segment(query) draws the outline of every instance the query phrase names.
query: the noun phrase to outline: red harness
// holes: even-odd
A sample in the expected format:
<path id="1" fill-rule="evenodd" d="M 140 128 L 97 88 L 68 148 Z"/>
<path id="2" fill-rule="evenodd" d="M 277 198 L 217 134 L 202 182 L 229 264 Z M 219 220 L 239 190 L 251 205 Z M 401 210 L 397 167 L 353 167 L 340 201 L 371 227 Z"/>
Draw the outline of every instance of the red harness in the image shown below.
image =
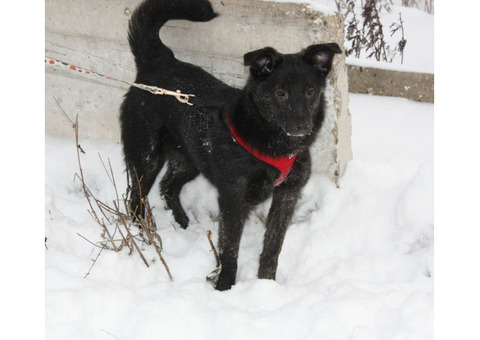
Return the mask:
<path id="1" fill-rule="evenodd" d="M 274 167 L 280 171 L 280 177 L 274 182 L 274 186 L 280 185 L 286 178 L 290 172 L 293 165 L 298 155 L 294 154 L 290 156 L 274 157 L 270 155 L 264 154 L 255 149 L 248 144 L 238 132 L 231 123 L 228 110 L 225 113 L 225 120 L 228 126 L 233 139 L 247 151 L 257 159 Z"/>

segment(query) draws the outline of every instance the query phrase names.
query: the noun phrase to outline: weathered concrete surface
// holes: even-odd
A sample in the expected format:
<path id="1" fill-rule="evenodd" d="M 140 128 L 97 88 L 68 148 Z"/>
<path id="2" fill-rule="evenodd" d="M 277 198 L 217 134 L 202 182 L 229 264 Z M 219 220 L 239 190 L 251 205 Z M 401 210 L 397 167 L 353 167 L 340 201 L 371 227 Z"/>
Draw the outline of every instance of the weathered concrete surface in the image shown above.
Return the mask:
<path id="1" fill-rule="evenodd" d="M 138 0 L 105 0 L 100 2 L 89 0 L 79 0 L 67 3 L 60 0 L 45 0 L 45 55 L 119 78 L 133 81 L 135 76 L 135 67 L 127 40 L 127 31 L 129 16 L 128 8 L 133 8 L 138 4 Z M 110 82 L 100 82 L 96 80 L 81 77 L 74 73 L 46 68 L 45 85 L 46 119 L 45 126 L 47 134 L 63 136 L 73 136 L 70 125 L 55 102 L 54 96 L 65 111 L 71 116 L 79 115 L 81 138 L 105 139 L 119 141 L 119 133 L 118 110 L 128 86 Z"/>
<path id="2" fill-rule="evenodd" d="M 232 86 L 242 87 L 249 73 L 242 63 L 244 53 L 270 45 L 283 53 L 297 52 L 312 44 L 333 41 L 343 47 L 343 18 L 338 15 L 328 16 L 312 10 L 308 5 L 268 2 L 253 0 L 212 0 L 213 5 L 220 16 L 209 23 L 194 23 L 183 21 L 173 21 L 168 23 L 161 33 L 163 41 L 173 49 L 179 59 L 198 65 Z M 65 5 L 61 0 L 46 0 L 46 55 L 105 74 L 131 81 L 135 78 L 135 66 L 127 42 L 127 27 L 131 11 L 141 2 L 137 0 L 106 0 L 99 2 L 92 0 L 79 0 Z M 79 114 L 81 138 L 108 139 L 119 141 L 118 111 L 127 87 L 121 84 L 101 82 L 59 70 L 46 69 L 46 134 L 71 136 L 72 130 L 54 100 L 54 96 L 66 112 L 72 116 Z M 348 79 L 344 55 L 337 55 L 329 79 L 329 86 L 327 90 L 327 117 L 320 135 L 312 149 L 314 171 L 323 173 L 336 182 L 343 174 L 346 164 L 352 157 L 350 142 L 351 129 L 348 108 Z"/>
<path id="3" fill-rule="evenodd" d="M 353 93 L 371 94 L 375 95 L 386 96 L 401 97 L 417 101 L 434 103 L 434 75 L 426 73 L 403 72 L 373 68 L 369 68 L 358 66 L 348 65 L 349 91 Z"/>

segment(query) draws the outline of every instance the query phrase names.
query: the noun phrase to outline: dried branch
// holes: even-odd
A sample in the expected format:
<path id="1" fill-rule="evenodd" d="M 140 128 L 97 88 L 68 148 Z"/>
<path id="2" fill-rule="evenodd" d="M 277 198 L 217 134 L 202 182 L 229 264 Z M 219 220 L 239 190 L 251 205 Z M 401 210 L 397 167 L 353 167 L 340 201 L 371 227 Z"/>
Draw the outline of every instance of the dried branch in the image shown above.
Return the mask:
<path id="1" fill-rule="evenodd" d="M 140 223 L 142 230 L 147 236 L 149 244 L 153 245 L 157 254 L 165 269 L 170 279 L 173 280 L 170 270 L 162 254 L 162 241 L 160 236 L 157 232 L 157 228 L 156 223 L 153 216 L 152 208 L 149 203 L 148 197 L 142 195 L 140 182 L 141 180 L 135 170 L 137 183 L 140 193 L 141 200 L 141 204 L 145 209 L 145 217 L 139 216 Z"/>
<path id="2" fill-rule="evenodd" d="M 400 53 L 401 57 L 401 61 L 402 65 L 403 63 L 404 50 L 407 42 L 404 35 L 404 28 L 403 23 L 404 23 L 402 19 L 401 13 L 399 13 L 399 21 L 398 23 L 394 23 L 390 26 L 391 32 L 391 36 L 392 36 L 398 31 L 402 32 L 401 33 L 401 38 L 396 47 L 394 50 L 394 55 L 397 51 Z"/>
<path id="3" fill-rule="evenodd" d="M 95 258 L 96 259 L 92 259 L 93 262 L 87 273 L 85 274 L 84 279 L 89 275 L 93 267 L 96 263 L 100 255 L 105 248 L 106 247 L 102 247 Z"/>
<path id="4" fill-rule="evenodd" d="M 78 233 L 77 234 L 77 235 L 89 243 L 96 247 L 104 249 L 102 248 L 105 248 L 105 245 L 103 245 L 101 246 L 89 240 L 82 235 Z"/>
<path id="5" fill-rule="evenodd" d="M 382 61 L 380 60 L 388 61 L 386 50 L 386 45 L 383 32 L 383 26 L 381 22 L 378 7 L 377 0 L 367 0 L 364 5 L 362 13 L 363 20 L 363 28 L 364 36 L 367 42 L 366 46 L 366 51 L 372 51 L 368 57 L 374 56 L 377 61 Z"/>
<path id="6" fill-rule="evenodd" d="M 358 19 L 354 10 L 355 5 L 355 1 L 349 1 L 346 6 L 345 23 L 346 21 L 346 40 L 351 42 L 351 48 L 346 50 L 347 56 L 355 53 L 355 57 L 358 58 L 360 57 L 361 51 L 366 42 L 363 32 L 359 29 L 360 23 Z M 346 19 L 351 16 L 351 19 L 348 20 Z"/>
<path id="7" fill-rule="evenodd" d="M 208 230 L 207 233 L 207 237 L 211 247 L 212 251 L 213 251 L 216 262 L 216 267 L 219 267 L 220 265 L 220 261 L 216 249 L 212 240 L 212 234 L 211 230 Z"/>

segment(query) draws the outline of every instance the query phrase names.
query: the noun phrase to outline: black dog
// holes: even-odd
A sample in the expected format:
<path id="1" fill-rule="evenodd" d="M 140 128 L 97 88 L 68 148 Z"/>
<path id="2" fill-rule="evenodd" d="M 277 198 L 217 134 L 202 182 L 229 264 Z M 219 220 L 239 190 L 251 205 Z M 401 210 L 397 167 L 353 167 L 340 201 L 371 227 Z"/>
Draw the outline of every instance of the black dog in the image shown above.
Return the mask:
<path id="1" fill-rule="evenodd" d="M 278 259 L 286 232 L 301 190 L 310 176 L 311 162 L 309 147 L 314 141 L 324 118 L 324 91 L 327 75 L 331 68 L 333 55 L 342 52 L 336 43 L 313 45 L 296 54 L 282 54 L 269 47 L 244 54 L 244 64 L 250 67 L 250 77 L 244 90 L 232 88 L 198 67 L 175 59 L 174 54 L 159 38 L 159 30 L 169 19 L 185 19 L 193 21 L 209 21 L 217 16 L 208 0 L 145 0 L 133 13 L 129 28 L 129 41 L 137 67 L 136 82 L 195 94 L 197 98 L 208 98 L 225 105 L 209 104 L 189 106 L 169 97 L 154 95 L 133 87 L 127 93 L 121 108 L 122 138 L 127 169 L 132 180 L 132 210 L 137 216 L 144 213 L 141 195 L 147 195 L 166 160 L 169 168 L 161 181 L 160 190 L 176 220 L 183 228 L 187 228 L 189 220 L 179 201 L 179 195 L 183 186 L 201 173 L 217 188 L 220 217 L 218 248 L 222 268 L 216 288 L 220 290 L 227 290 L 235 283 L 239 245 L 244 223 L 253 207 L 274 194 L 267 220 L 263 251 L 260 257 L 258 277 L 264 279 L 275 279 Z"/>

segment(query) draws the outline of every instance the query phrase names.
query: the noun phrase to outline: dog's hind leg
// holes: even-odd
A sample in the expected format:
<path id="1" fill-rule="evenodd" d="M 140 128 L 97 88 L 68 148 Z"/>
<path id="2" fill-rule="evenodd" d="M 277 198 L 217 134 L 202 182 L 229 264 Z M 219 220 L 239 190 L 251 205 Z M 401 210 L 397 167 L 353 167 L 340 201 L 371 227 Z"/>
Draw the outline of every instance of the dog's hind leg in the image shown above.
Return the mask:
<path id="1" fill-rule="evenodd" d="M 156 178 L 164 165 L 166 155 L 165 150 L 165 145 L 159 139 L 151 140 L 139 138 L 133 135 L 123 135 L 124 151 L 128 174 L 130 178 L 131 192 L 130 213 L 135 216 L 145 216 L 145 205 L 143 200 L 148 194 Z"/>
<path id="2" fill-rule="evenodd" d="M 160 191 L 166 202 L 168 208 L 171 209 L 177 223 L 184 229 L 188 228 L 189 219 L 181 204 L 179 196 L 184 185 L 198 176 L 199 172 L 195 167 L 193 167 L 186 157 L 180 151 L 171 151 L 168 156 L 168 169 L 160 184 Z"/>
<path id="3" fill-rule="evenodd" d="M 146 169 L 142 166 L 138 167 L 134 166 L 129 166 L 129 173 L 131 185 L 131 196 L 130 211 L 132 215 L 145 217 L 145 208 L 144 199 L 148 194 L 154 182 L 164 163 L 164 160 L 162 160 L 157 157 L 157 159 L 151 163 L 147 163 L 151 165 Z"/>

